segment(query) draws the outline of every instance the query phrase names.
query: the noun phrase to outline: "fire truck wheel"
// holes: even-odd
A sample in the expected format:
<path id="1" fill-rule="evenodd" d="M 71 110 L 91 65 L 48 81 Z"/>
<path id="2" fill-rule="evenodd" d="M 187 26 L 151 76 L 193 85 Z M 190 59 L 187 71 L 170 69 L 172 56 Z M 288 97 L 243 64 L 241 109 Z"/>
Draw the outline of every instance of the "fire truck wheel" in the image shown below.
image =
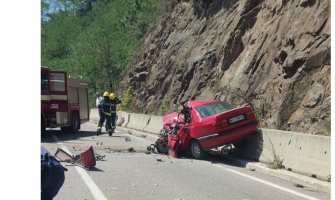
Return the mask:
<path id="1" fill-rule="evenodd" d="M 75 112 L 74 114 L 73 112 L 72 119 L 72 123 L 71 127 L 72 131 L 78 131 L 80 128 L 80 121 L 79 116 L 77 112 Z"/>
<path id="2" fill-rule="evenodd" d="M 203 149 L 199 142 L 196 140 L 191 140 L 190 143 L 190 147 L 189 145 L 191 154 L 195 159 L 202 159 L 206 157 L 206 153 Z"/>
<path id="3" fill-rule="evenodd" d="M 65 127 L 61 127 L 61 131 L 66 133 L 71 132 L 75 132 L 79 130 L 80 128 L 80 121 L 78 113 L 76 113 L 76 112 L 72 114 L 71 122 L 71 126 Z"/>

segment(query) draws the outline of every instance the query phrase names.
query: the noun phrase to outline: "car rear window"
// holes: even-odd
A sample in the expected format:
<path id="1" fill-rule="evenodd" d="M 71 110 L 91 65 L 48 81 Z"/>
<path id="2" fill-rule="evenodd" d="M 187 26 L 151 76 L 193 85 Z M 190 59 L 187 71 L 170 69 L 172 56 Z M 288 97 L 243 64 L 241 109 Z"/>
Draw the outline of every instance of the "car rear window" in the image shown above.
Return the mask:
<path id="1" fill-rule="evenodd" d="M 219 102 L 215 102 L 199 106 L 195 107 L 196 110 L 202 118 L 205 118 L 216 114 L 221 113 L 223 112 L 231 109 L 235 107 L 234 106 L 230 104 L 220 101 Z"/>

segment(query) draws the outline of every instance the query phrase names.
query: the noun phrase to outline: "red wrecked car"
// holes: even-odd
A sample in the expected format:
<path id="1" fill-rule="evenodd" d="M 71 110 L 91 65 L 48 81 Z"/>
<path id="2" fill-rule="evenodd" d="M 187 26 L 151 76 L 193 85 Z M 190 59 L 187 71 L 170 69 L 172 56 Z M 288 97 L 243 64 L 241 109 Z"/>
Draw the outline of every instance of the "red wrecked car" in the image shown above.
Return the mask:
<path id="1" fill-rule="evenodd" d="M 172 156 L 177 157 L 181 151 L 189 153 L 196 159 L 201 159 L 205 157 L 207 151 L 213 148 L 225 145 L 239 142 L 249 135 L 257 132 L 258 123 L 253 110 L 250 106 L 234 106 L 225 102 L 217 100 L 208 100 L 204 101 L 188 101 L 181 111 L 168 114 L 163 117 L 163 123 L 164 127 L 160 133 L 160 137 L 155 144 L 159 153 L 168 153 Z"/>

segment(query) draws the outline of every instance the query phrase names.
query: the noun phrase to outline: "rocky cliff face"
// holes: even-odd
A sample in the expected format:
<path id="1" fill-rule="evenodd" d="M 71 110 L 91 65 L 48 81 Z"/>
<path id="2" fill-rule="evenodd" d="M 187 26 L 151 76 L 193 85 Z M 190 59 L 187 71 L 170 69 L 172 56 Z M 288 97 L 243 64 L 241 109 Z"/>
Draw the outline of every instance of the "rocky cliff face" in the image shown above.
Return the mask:
<path id="1" fill-rule="evenodd" d="M 130 85 L 134 90 L 132 102 L 141 112 L 160 115 L 163 105 L 171 110 L 175 109 L 182 102 L 192 99 L 220 99 L 236 105 L 250 103 L 254 108 L 263 128 L 273 128 L 308 133 L 330 135 L 330 0 L 324 0 L 193 0 L 187 1 L 183 0 L 176 4 L 171 14 L 160 22 L 146 37 L 142 49 L 134 60 L 133 65 L 122 81 L 120 89 L 120 94 Z"/>

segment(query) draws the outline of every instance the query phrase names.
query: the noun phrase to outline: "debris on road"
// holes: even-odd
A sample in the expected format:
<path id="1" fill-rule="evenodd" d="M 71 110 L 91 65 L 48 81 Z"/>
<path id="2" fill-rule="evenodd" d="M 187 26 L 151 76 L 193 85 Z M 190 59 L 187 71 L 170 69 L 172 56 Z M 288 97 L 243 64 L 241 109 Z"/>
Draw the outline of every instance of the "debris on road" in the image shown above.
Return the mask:
<path id="1" fill-rule="evenodd" d="M 127 136 L 126 138 L 125 136 L 125 141 L 129 142 L 130 140 L 131 142 L 131 138 Z"/>
<path id="2" fill-rule="evenodd" d="M 96 153 L 95 156 L 96 160 L 99 161 L 106 161 L 104 159 L 106 155 L 101 155 Z"/>
<path id="3" fill-rule="evenodd" d="M 157 148 L 155 144 L 150 144 L 152 145 L 147 146 L 147 151 L 154 153 L 155 153 L 155 149 L 157 149 Z"/>
<path id="4" fill-rule="evenodd" d="M 156 161 L 163 162 L 163 160 L 158 158 L 157 160 L 156 158 Z"/>
<path id="5" fill-rule="evenodd" d="M 127 151 L 130 152 L 135 152 L 134 148 L 132 147 L 130 148 L 128 148 Z"/>
<path id="6" fill-rule="evenodd" d="M 294 184 L 294 186 L 300 188 L 304 188 L 304 186 L 300 184 Z"/>
<path id="7" fill-rule="evenodd" d="M 83 152 L 78 155 L 72 155 L 64 150 L 60 148 L 57 148 L 57 150 L 55 154 L 54 154 L 56 158 L 57 158 L 62 162 L 66 162 L 89 169 L 95 166 L 96 164 L 96 160 L 95 156 L 92 145 L 90 148 Z M 71 148 L 75 149 L 75 147 L 73 147 Z"/>
<path id="8" fill-rule="evenodd" d="M 255 171 L 255 169 L 256 168 L 252 167 L 248 169 L 251 171 Z"/>

